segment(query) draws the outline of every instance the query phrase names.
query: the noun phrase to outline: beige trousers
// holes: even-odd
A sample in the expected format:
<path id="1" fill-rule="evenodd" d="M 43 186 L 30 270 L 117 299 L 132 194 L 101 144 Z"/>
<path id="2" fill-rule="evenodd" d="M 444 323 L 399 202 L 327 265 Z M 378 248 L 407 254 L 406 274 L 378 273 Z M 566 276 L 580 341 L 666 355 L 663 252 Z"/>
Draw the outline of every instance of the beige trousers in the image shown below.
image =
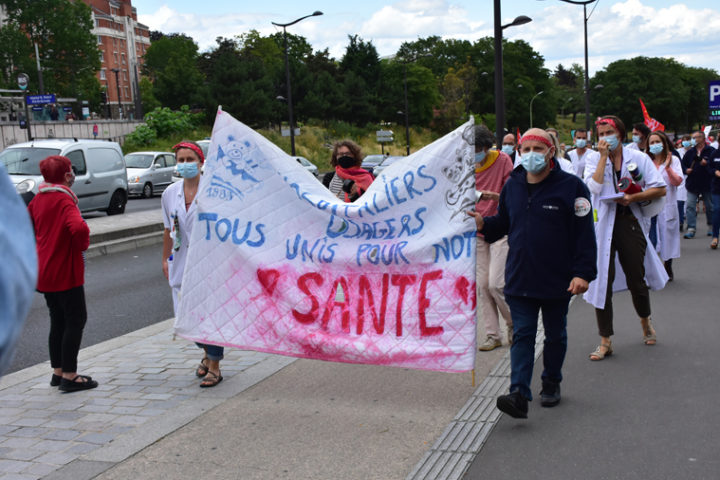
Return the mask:
<path id="1" fill-rule="evenodd" d="M 478 291 L 478 303 L 481 315 L 485 325 L 486 335 L 495 339 L 501 339 L 499 324 L 498 309 L 510 331 L 512 331 L 512 321 L 509 309 L 506 303 L 503 292 L 505 281 L 504 274 L 508 249 L 507 236 L 491 244 L 485 242 L 481 236 L 477 238 L 477 247 L 476 276 Z"/>

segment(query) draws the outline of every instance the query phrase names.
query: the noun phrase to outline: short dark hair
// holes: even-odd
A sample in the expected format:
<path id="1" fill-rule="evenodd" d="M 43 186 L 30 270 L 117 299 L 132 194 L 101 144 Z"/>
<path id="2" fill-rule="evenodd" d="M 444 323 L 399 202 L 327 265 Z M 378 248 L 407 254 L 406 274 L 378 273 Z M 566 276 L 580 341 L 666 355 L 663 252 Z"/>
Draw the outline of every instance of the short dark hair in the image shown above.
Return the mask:
<path id="1" fill-rule="evenodd" d="M 583 133 L 587 134 L 587 130 L 582 128 L 577 128 L 579 129 L 576 129 L 573 136 L 574 136 L 579 133 Z"/>
<path id="2" fill-rule="evenodd" d="M 495 141 L 494 135 L 492 133 L 485 125 L 475 125 L 474 130 L 474 144 L 476 147 L 479 146 L 484 149 L 492 147 Z"/>
<path id="3" fill-rule="evenodd" d="M 618 130 L 619 136 L 619 140 L 623 141 L 622 140 L 626 138 L 626 129 L 624 124 L 620 118 L 616 116 L 612 115 L 605 115 L 601 117 L 596 121 L 596 129 L 598 124 L 603 124 L 605 119 L 610 120 L 615 124 L 615 128 Z"/>
<path id="4" fill-rule="evenodd" d="M 641 122 L 633 124 L 633 129 L 637 130 L 642 133 L 645 138 L 649 136 L 651 132 L 648 126 Z"/>

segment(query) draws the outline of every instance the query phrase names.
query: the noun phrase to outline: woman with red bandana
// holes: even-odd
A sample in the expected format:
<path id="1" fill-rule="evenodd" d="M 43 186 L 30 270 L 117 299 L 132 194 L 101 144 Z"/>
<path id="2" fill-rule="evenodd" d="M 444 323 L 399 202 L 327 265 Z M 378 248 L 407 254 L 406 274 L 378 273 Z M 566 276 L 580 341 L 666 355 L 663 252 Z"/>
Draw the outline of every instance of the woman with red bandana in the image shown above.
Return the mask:
<path id="1" fill-rule="evenodd" d="M 335 195 L 340 199 L 349 202 L 353 202 L 363 194 L 374 180 L 372 174 L 366 170 L 359 168 L 362 162 L 363 156 L 360 146 L 349 140 L 346 140 L 335 143 L 331 159 L 331 164 L 336 170 L 325 175 L 323 179 L 323 184 Z"/>
<path id="2" fill-rule="evenodd" d="M 197 215 L 197 208 L 195 200 L 199 188 L 201 167 L 204 161 L 204 155 L 200 147 L 195 142 L 183 141 L 174 146 L 178 172 L 184 181 L 174 183 L 163 192 L 161 201 L 164 226 L 162 266 L 163 272 L 171 287 L 175 314 L 177 315 L 183 273 L 188 252 L 188 247 L 192 229 Z M 196 376 L 203 379 L 200 387 L 204 388 L 213 387 L 223 380 L 220 370 L 220 362 L 224 354 L 224 348 L 220 346 L 196 343 L 205 353 L 196 370 Z"/>
<path id="3" fill-rule="evenodd" d="M 661 260 L 652 248 L 648 248 L 651 219 L 641 208 L 640 203 L 659 199 L 666 194 L 666 184 L 652 161 L 645 153 L 621 145 L 626 133 L 625 126 L 617 116 L 608 115 L 598 119 L 596 123 L 599 155 L 588 160 L 585 168 L 584 179 L 592 196 L 592 203 L 596 213 L 595 225 L 598 251 L 597 262 L 598 276 L 590 285 L 584 299 L 595 307 L 599 334 L 601 338 L 600 344 L 588 357 L 593 361 L 600 361 L 613 353 L 610 337 L 614 334 L 612 294 L 614 290 L 630 289 L 634 308 L 640 320 L 644 345 L 656 345 L 657 338 L 651 320 L 650 289 L 657 290 L 663 288 L 669 279 Z M 641 188 L 633 193 L 618 192 L 621 179 L 631 179 Z M 622 268 L 616 271 L 616 253 L 617 263 Z"/>
<path id="4" fill-rule="evenodd" d="M 96 388 L 99 384 L 90 377 L 77 374 L 77 358 L 87 317 L 87 312 L 84 291 L 84 262 L 83 253 L 89 246 L 89 228 L 83 219 L 77 206 L 78 198 L 70 188 L 75 178 L 70 159 L 62 156 L 50 156 L 39 163 L 44 180 L 39 187 L 39 192 L 30 203 L 28 208 L 35 232 L 38 261 L 38 273 L 37 290 L 44 295 L 50 314 L 49 352 L 53 372 L 50 384 L 65 392 L 72 392 Z"/>

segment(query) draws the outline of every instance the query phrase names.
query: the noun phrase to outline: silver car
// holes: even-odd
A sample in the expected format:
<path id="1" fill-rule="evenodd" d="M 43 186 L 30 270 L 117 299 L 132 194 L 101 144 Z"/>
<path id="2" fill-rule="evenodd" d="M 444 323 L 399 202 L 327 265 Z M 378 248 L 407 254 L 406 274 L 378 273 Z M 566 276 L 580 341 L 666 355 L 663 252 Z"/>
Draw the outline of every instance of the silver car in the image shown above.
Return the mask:
<path id="1" fill-rule="evenodd" d="M 106 211 L 108 215 L 120 214 L 124 212 L 127 201 L 127 184 L 126 169 L 119 143 L 109 141 L 78 139 L 47 139 L 15 144 L 10 146 L 0 154 L 0 161 L 4 164 L 17 191 L 28 203 L 38 191 L 38 186 L 43 180 L 39 167 L 41 161 L 51 155 L 62 155 L 69 159 L 76 176 L 72 189 L 78 198 L 78 207 L 83 213 L 91 211 Z"/>
<path id="2" fill-rule="evenodd" d="M 307 159 L 305 157 L 297 156 L 292 158 L 296 158 L 297 162 L 301 164 L 304 168 L 314 175 L 317 179 L 319 172 L 318 167 L 312 163 Z"/>
<path id="3" fill-rule="evenodd" d="M 382 171 L 390 165 L 406 157 L 402 156 L 388 156 L 379 164 L 375 167 L 373 173 L 376 178 L 382 173 Z"/>
<path id="4" fill-rule="evenodd" d="M 170 152 L 146 151 L 147 152 L 137 152 L 131 153 L 125 156 L 125 162 L 127 169 L 128 190 L 130 195 L 141 195 L 146 198 L 151 198 L 153 194 L 162 192 L 171 184 L 173 172 L 175 168 L 176 163 L 174 154 Z"/>

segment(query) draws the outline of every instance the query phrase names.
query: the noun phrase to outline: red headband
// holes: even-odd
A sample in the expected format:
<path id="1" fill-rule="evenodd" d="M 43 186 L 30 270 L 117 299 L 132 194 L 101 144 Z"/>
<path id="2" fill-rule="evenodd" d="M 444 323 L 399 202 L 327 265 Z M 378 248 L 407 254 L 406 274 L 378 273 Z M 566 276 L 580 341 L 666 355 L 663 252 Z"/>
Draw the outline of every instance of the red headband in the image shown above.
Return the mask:
<path id="1" fill-rule="evenodd" d="M 527 140 L 539 141 L 540 142 L 544 144 L 549 148 L 553 148 L 554 146 L 551 141 L 544 137 L 539 135 L 529 135 L 525 134 L 527 135 L 522 136 L 519 143 L 520 145 L 526 141 Z"/>
<path id="2" fill-rule="evenodd" d="M 620 131 L 613 119 L 600 117 L 595 122 L 596 127 L 600 125 L 604 125 L 606 124 L 612 126 L 615 130 Z"/>
<path id="3" fill-rule="evenodd" d="M 199 147 L 194 144 L 187 142 L 180 142 L 172 147 L 175 152 L 181 148 L 185 148 L 190 149 L 197 154 L 199 158 L 201 163 L 204 163 L 205 158 L 203 152 Z"/>

